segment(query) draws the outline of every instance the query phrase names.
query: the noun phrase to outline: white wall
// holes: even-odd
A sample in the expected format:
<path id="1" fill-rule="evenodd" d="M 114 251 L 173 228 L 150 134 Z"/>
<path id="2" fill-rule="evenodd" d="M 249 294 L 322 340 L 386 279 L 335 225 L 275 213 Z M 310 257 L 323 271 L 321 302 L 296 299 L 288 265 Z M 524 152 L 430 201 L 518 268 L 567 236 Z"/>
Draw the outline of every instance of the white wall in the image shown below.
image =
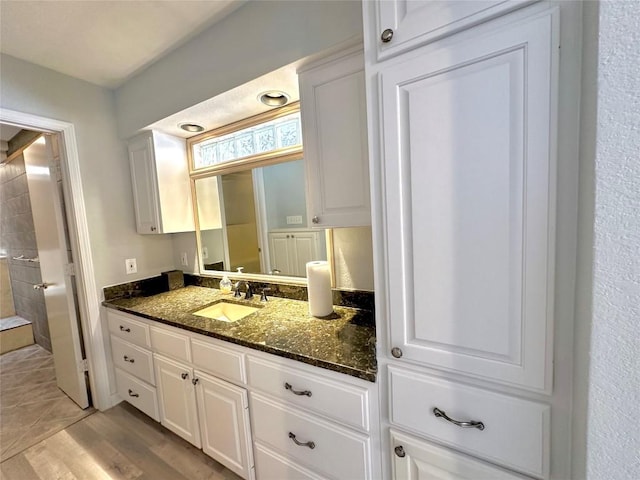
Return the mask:
<path id="1" fill-rule="evenodd" d="M 355 227 L 351 228 L 338 228 L 333 230 L 334 256 L 334 263 L 336 283 L 336 288 L 374 291 L 373 251 L 371 227 Z"/>
<path id="2" fill-rule="evenodd" d="M 266 1 L 251 1 L 183 46 L 170 53 L 128 81 L 116 91 L 118 130 L 121 138 L 127 138 L 141 128 L 295 61 L 328 48 L 362 33 L 361 1 Z"/>
<path id="3" fill-rule="evenodd" d="M 73 123 L 75 127 L 88 223 L 97 287 L 125 282 L 158 274 L 161 271 L 173 268 L 172 241 L 169 236 L 138 235 L 135 231 L 132 193 L 126 145 L 117 138 L 114 93 L 111 91 L 3 54 L 0 58 L 2 93 L 0 97 L 0 104 L 3 108 Z M 137 258 L 138 274 L 125 275 L 124 262 L 125 258 Z"/>
<path id="4" fill-rule="evenodd" d="M 592 323 L 587 450 L 587 474 L 589 479 L 640 479 L 640 185 L 640 2 L 600 1 L 597 122 L 595 174 L 595 205 L 593 283 L 593 319 Z"/>

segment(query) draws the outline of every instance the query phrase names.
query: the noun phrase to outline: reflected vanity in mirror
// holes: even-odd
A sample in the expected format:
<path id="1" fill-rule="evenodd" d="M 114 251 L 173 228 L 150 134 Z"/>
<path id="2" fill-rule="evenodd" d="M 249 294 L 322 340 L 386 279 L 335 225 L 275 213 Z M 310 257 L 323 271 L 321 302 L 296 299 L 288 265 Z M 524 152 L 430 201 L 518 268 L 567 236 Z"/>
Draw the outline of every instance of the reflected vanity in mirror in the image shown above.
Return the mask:
<path id="1" fill-rule="evenodd" d="M 299 113 L 289 113 L 260 121 L 249 119 L 243 127 L 231 127 L 220 133 L 190 140 L 191 165 L 197 220 L 201 272 L 213 274 L 223 272 L 272 275 L 287 277 L 306 277 L 306 262 L 327 259 L 327 250 L 325 229 L 308 229 L 306 202 L 305 167 L 302 152 Z"/>
<path id="2" fill-rule="evenodd" d="M 303 228 L 307 223 L 303 159 L 231 173 L 200 178 L 194 181 L 199 227 L 201 260 L 204 271 L 224 271 L 254 273 L 300 277 L 306 276 L 305 266 L 308 261 L 327 260 L 325 230 Z"/>

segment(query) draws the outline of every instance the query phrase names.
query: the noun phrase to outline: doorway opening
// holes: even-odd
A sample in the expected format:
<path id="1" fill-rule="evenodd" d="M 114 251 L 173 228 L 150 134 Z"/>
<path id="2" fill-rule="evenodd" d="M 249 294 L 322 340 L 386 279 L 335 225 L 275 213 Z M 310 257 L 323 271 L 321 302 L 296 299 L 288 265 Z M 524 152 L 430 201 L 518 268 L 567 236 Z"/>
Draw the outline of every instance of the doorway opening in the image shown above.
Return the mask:
<path id="1" fill-rule="evenodd" d="M 3 353 L 0 359 L 0 388 L 2 409 L 1 432 L 2 440 L 1 456 L 4 460 L 86 416 L 91 413 L 88 384 L 83 361 L 85 357 L 76 280 L 73 265 L 73 254 L 63 184 L 59 135 L 21 129 L 14 135 L 7 134 L 3 125 L 1 131 L 7 142 L 0 173 L 2 189 L 0 218 L 2 229 L 0 248 L 3 257 L 3 310 L 1 323 L 10 328 L 1 332 Z"/>

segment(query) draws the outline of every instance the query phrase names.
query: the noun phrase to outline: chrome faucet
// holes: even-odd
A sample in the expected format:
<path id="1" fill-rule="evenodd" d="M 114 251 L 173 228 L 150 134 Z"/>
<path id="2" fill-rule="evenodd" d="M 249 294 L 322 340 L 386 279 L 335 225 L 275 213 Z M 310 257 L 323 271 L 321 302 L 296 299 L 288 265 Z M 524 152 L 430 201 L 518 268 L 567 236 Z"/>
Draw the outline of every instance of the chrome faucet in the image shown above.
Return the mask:
<path id="1" fill-rule="evenodd" d="M 241 297 L 240 288 L 243 283 L 246 287 L 244 299 L 246 300 L 250 300 L 253 296 L 253 291 L 251 286 L 249 282 L 248 281 L 240 280 L 234 285 L 235 289 L 234 297 L 239 298 Z"/>

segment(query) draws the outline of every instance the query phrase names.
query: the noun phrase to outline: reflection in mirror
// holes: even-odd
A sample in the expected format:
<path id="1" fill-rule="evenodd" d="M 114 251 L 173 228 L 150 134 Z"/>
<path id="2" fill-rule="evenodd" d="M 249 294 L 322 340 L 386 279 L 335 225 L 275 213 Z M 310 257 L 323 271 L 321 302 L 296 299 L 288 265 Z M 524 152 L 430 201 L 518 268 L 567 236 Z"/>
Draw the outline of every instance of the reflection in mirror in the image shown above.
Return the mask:
<path id="1" fill-rule="evenodd" d="M 325 230 L 304 228 L 307 224 L 305 190 L 305 176 L 303 160 L 296 160 L 243 171 L 195 179 L 195 191 L 200 229 L 201 261 L 204 271 L 237 271 L 240 267 L 244 273 L 257 273 L 301 277 L 307 276 L 305 266 L 308 261 L 327 260 Z"/>

